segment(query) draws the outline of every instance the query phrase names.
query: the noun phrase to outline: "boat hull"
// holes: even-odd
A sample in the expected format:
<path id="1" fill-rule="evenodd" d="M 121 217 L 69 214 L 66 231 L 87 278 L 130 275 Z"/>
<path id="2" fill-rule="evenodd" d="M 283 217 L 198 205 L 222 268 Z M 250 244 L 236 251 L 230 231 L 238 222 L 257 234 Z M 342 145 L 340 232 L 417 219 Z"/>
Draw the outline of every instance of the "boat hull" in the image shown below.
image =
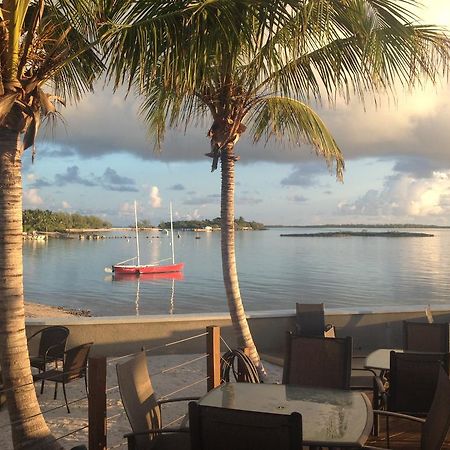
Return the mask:
<path id="1" fill-rule="evenodd" d="M 156 274 L 178 272 L 182 272 L 185 263 L 176 263 L 178 264 L 162 265 L 114 265 L 112 268 L 114 274 L 133 274 L 137 275 L 142 274 Z"/>

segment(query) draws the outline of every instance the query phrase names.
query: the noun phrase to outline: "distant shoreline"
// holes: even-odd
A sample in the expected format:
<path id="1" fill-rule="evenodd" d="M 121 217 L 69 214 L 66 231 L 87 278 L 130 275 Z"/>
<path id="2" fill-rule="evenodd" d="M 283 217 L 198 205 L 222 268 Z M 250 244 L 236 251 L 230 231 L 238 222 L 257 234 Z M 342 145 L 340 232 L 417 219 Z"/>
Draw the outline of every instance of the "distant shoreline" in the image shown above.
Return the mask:
<path id="1" fill-rule="evenodd" d="M 417 224 L 324 224 L 320 225 L 266 225 L 267 228 L 344 228 L 342 229 L 351 228 L 370 228 L 393 229 L 391 228 L 400 229 L 422 228 L 437 229 L 450 229 L 450 226 L 431 225 Z"/>
<path id="2" fill-rule="evenodd" d="M 368 237 L 391 237 L 395 238 L 412 237 L 434 237 L 434 234 L 411 232 L 394 231 L 380 232 L 372 232 L 362 231 L 358 232 L 344 231 L 340 231 L 336 232 L 307 233 L 280 234 L 281 237 L 349 237 L 353 236 Z"/>

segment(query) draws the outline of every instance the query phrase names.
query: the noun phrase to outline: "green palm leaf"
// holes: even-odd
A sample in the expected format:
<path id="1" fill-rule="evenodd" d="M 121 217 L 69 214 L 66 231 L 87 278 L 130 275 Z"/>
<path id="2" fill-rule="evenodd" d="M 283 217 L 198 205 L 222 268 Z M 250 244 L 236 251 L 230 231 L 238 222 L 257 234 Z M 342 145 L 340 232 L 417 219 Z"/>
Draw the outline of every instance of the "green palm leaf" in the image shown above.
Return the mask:
<path id="1" fill-rule="evenodd" d="M 267 141 L 272 138 L 286 141 L 297 146 L 302 142 L 311 145 L 317 154 L 325 159 L 329 168 L 335 167 L 337 179 L 342 181 L 344 166 L 344 159 L 341 151 L 331 134 L 319 116 L 307 105 L 294 99 L 283 97 L 269 97 L 260 100 L 255 107 L 250 118 L 252 124 L 251 131 L 254 141 L 258 142 L 263 138 Z"/>

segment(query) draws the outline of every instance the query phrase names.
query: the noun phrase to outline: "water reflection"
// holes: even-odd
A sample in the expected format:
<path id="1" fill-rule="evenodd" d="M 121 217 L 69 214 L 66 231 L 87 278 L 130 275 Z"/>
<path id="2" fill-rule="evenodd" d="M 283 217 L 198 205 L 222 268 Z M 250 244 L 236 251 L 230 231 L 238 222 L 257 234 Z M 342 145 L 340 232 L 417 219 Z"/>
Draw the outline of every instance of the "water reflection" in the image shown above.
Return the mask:
<path id="1" fill-rule="evenodd" d="M 184 276 L 183 272 L 173 272 L 169 273 L 145 274 L 136 275 L 134 274 L 112 274 L 111 280 L 117 282 L 123 282 L 136 283 L 136 287 L 135 306 L 136 316 L 139 316 L 140 312 L 140 298 L 141 282 L 147 282 L 154 283 L 160 280 L 171 280 L 171 288 L 170 293 L 168 313 L 173 315 L 175 308 L 175 281 L 180 281 L 184 280 Z"/>

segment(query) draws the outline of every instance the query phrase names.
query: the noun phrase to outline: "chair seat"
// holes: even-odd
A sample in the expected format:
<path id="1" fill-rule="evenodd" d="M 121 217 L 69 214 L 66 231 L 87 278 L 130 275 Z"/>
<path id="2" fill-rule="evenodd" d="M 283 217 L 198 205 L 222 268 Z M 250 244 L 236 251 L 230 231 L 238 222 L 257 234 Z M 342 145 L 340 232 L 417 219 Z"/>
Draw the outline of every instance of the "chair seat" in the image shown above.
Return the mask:
<path id="1" fill-rule="evenodd" d="M 34 381 L 41 380 L 45 380 L 58 382 L 62 382 L 63 380 L 63 372 L 59 370 L 53 369 L 52 370 L 48 370 L 44 372 L 36 374 L 33 374 L 33 379 Z"/>
<path id="2" fill-rule="evenodd" d="M 176 432 L 172 433 L 165 433 L 160 435 L 152 441 L 150 448 L 156 450 L 190 450 L 191 447 L 190 442 L 190 434 L 181 432 L 179 433 Z"/>
<path id="3" fill-rule="evenodd" d="M 41 370 L 45 370 L 45 363 L 49 363 L 57 361 L 61 361 L 64 359 L 61 357 L 55 357 L 47 356 L 44 361 L 44 357 L 38 356 L 34 356 L 36 357 L 30 357 L 30 362 L 31 366 L 37 368 Z"/>

